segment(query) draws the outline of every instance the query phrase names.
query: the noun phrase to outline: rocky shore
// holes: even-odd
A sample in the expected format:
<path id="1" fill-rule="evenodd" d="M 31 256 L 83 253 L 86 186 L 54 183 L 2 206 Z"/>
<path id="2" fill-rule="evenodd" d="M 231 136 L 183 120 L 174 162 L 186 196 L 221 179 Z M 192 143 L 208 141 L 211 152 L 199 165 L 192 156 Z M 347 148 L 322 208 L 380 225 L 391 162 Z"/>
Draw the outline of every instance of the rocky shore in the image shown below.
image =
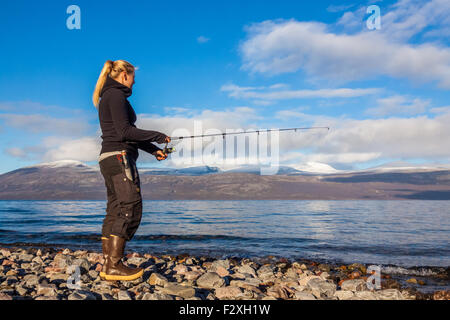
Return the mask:
<path id="1" fill-rule="evenodd" d="M 113 282 L 101 280 L 99 276 L 103 260 L 101 253 L 85 251 L 58 250 L 49 248 L 0 248 L 0 300 L 21 300 L 25 299 L 44 300 L 217 300 L 259 300 L 410 300 L 417 299 L 450 300 L 450 291 L 437 291 L 425 294 L 414 288 L 402 288 L 399 283 L 388 275 L 381 275 L 381 289 L 369 290 L 367 283 L 367 266 L 360 264 L 334 266 L 310 261 L 292 261 L 270 257 L 253 259 L 243 258 L 230 258 L 218 260 L 210 257 L 183 254 L 178 256 L 129 253 L 124 260 L 127 265 L 144 267 L 144 274 L 141 278 L 131 282 Z"/>

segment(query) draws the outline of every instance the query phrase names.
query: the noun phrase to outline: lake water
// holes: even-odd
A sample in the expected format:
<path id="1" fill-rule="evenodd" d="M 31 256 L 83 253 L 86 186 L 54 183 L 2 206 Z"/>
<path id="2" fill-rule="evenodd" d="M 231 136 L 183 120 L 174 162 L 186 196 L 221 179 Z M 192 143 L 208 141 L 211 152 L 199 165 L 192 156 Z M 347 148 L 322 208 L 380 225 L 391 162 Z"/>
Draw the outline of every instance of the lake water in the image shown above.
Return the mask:
<path id="1" fill-rule="evenodd" d="M 409 267 L 416 266 L 433 266 L 448 267 L 450 263 L 450 201 L 295 201 L 269 201 L 144 201 L 144 211 L 141 225 L 134 239 L 127 244 L 127 249 L 158 254 L 176 254 L 185 253 L 210 255 L 216 257 L 258 257 L 270 255 L 295 259 L 308 259 L 331 262 L 350 263 L 354 262 Z M 106 201 L 0 201 L 0 245 L 48 245 L 56 247 L 81 248 L 102 251 L 99 238 L 106 205 Z"/>

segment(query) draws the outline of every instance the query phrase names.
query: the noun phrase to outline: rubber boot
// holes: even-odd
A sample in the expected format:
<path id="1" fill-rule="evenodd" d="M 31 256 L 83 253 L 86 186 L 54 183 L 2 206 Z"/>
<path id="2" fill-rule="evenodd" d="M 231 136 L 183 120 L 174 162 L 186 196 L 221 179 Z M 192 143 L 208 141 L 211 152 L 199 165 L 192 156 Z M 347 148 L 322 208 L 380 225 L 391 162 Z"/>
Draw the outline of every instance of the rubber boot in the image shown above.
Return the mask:
<path id="1" fill-rule="evenodd" d="M 104 257 L 102 269 L 100 273 L 100 276 L 103 280 L 105 277 L 105 265 L 107 261 L 109 254 L 109 238 L 105 237 L 102 237 L 102 245 L 103 259 Z"/>
<path id="2" fill-rule="evenodd" d="M 104 265 L 104 278 L 108 280 L 129 281 L 137 279 L 143 275 L 143 268 L 131 268 L 124 265 L 121 260 L 124 254 L 125 239 L 114 235 L 110 235 L 108 242 L 108 252 L 107 259 Z"/>

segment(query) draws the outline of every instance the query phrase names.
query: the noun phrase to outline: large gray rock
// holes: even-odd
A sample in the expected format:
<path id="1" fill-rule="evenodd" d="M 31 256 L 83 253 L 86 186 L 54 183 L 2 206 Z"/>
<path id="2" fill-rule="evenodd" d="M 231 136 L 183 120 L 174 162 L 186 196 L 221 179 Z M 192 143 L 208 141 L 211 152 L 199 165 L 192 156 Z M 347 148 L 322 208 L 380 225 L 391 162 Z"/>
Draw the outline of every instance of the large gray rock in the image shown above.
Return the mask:
<path id="1" fill-rule="evenodd" d="M 230 286 L 226 286 L 228 287 L 223 287 L 215 289 L 215 295 L 218 299 L 225 300 L 234 299 L 239 298 L 242 294 L 242 290 L 238 287 Z"/>
<path id="2" fill-rule="evenodd" d="M 158 273 L 152 273 L 148 281 L 149 284 L 152 285 L 164 286 L 168 283 L 168 279 L 164 276 Z"/>
<path id="3" fill-rule="evenodd" d="M 314 278 L 309 281 L 307 285 L 311 290 L 312 294 L 318 298 L 319 298 L 323 295 L 327 297 L 332 297 L 334 294 L 336 290 L 336 285 L 319 278 Z"/>
<path id="4" fill-rule="evenodd" d="M 72 256 L 63 254 L 57 254 L 54 258 L 52 264 L 51 264 L 53 267 L 60 268 L 64 270 L 69 266 L 71 265 L 74 259 Z"/>
<path id="5" fill-rule="evenodd" d="M 31 262 L 34 257 L 34 255 L 30 254 L 21 254 L 18 256 L 18 260 L 22 261 L 23 262 Z"/>
<path id="6" fill-rule="evenodd" d="M 23 277 L 22 282 L 24 282 L 26 286 L 31 287 L 37 286 L 39 283 L 40 277 L 36 275 L 32 274 L 28 274 Z"/>
<path id="7" fill-rule="evenodd" d="M 362 291 L 367 290 L 367 286 L 365 281 L 362 279 L 351 279 L 353 280 L 348 280 L 344 281 L 341 285 L 341 289 L 343 290 L 356 291 Z"/>
<path id="8" fill-rule="evenodd" d="M 96 296 L 92 293 L 88 291 L 82 290 L 77 290 L 68 296 L 68 300 L 96 300 Z"/>
<path id="9" fill-rule="evenodd" d="M 262 265 L 257 271 L 257 275 L 263 280 L 269 279 L 273 277 L 274 276 L 273 267 L 274 266 L 268 265 Z"/>
<path id="10" fill-rule="evenodd" d="M 405 298 L 398 289 L 386 289 L 384 290 L 376 291 L 375 293 L 378 299 L 381 300 L 404 300 Z"/>
<path id="11" fill-rule="evenodd" d="M 17 285 L 15 288 L 15 289 L 20 296 L 23 296 L 27 294 L 29 290 L 26 288 L 25 288 L 21 285 Z"/>
<path id="12" fill-rule="evenodd" d="M 90 264 L 88 260 L 84 258 L 79 258 L 74 260 L 73 260 L 66 270 L 67 273 L 70 274 L 74 273 L 77 267 L 79 268 L 81 273 L 87 273 L 90 267 Z"/>
<path id="13" fill-rule="evenodd" d="M 142 257 L 132 257 L 127 259 L 127 264 L 132 264 L 139 267 L 142 263 L 146 261 L 148 259 L 146 259 Z"/>
<path id="14" fill-rule="evenodd" d="M 56 286 L 52 284 L 39 284 L 36 289 L 37 293 L 37 295 L 50 296 L 56 296 Z"/>
<path id="15" fill-rule="evenodd" d="M 296 291 L 294 295 L 294 298 L 298 300 L 316 300 L 316 298 L 311 293 L 299 291 Z"/>
<path id="16" fill-rule="evenodd" d="M 143 297 L 142 296 L 142 300 L 174 300 L 174 299 L 171 295 L 160 292 L 156 292 L 154 293 L 145 293 Z"/>
<path id="17" fill-rule="evenodd" d="M 339 290 L 335 292 L 334 296 L 338 298 L 340 300 L 347 300 L 351 299 L 354 295 L 355 294 L 351 291 L 347 290 Z"/>
<path id="18" fill-rule="evenodd" d="M 55 296 L 36 296 L 38 297 L 34 298 L 34 300 L 60 300 Z"/>
<path id="19" fill-rule="evenodd" d="M 376 295 L 372 292 L 368 291 L 357 291 L 356 293 L 355 291 L 355 295 L 354 299 L 363 300 L 378 300 Z"/>
<path id="20" fill-rule="evenodd" d="M 217 288 L 223 286 L 225 282 L 225 280 L 216 273 L 214 272 L 207 272 L 201 276 L 196 280 L 197 286 L 210 289 Z"/>
<path id="21" fill-rule="evenodd" d="M 124 290 L 120 290 L 118 293 L 118 300 L 132 300 L 132 299 L 128 291 Z"/>
<path id="22" fill-rule="evenodd" d="M 12 299 L 11 295 L 7 294 L 3 292 L 0 292 L 0 300 L 12 300 Z"/>
<path id="23" fill-rule="evenodd" d="M 163 288 L 159 288 L 159 291 L 171 295 L 179 296 L 185 298 L 189 298 L 194 296 L 195 294 L 195 290 L 193 287 L 181 285 L 176 283 L 167 283 Z"/>
<path id="24" fill-rule="evenodd" d="M 254 277 L 256 277 L 256 273 L 255 269 L 248 264 L 244 264 L 246 265 L 238 266 L 236 269 L 236 271 L 242 274 L 249 274 L 253 276 Z"/>
<path id="25" fill-rule="evenodd" d="M 230 264 L 228 260 L 226 259 L 222 260 L 217 260 L 213 261 L 210 268 L 213 269 L 217 268 L 218 267 L 222 267 L 226 269 L 228 269 L 230 268 Z"/>

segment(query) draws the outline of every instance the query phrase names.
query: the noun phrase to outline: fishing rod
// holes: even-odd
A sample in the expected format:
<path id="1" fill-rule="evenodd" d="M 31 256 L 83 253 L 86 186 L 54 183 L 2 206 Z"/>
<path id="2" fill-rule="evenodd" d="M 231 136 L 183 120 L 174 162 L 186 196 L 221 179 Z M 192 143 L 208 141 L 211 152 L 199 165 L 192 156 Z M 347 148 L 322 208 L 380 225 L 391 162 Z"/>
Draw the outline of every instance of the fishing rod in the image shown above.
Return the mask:
<path id="1" fill-rule="evenodd" d="M 170 137 L 172 142 L 172 140 L 179 140 L 195 138 L 199 138 L 217 136 L 223 136 L 224 140 L 226 135 L 233 135 L 255 133 L 260 134 L 260 132 L 284 131 L 291 131 L 304 130 L 325 129 L 330 130 L 330 128 L 328 127 L 298 127 L 297 128 L 293 128 L 271 129 L 266 129 L 250 131 L 231 132 L 227 133 L 208 134 L 198 135 L 187 136 L 175 137 Z M 166 143 L 164 150 L 163 148 L 163 153 L 170 154 L 168 153 L 172 153 L 176 150 L 175 149 L 174 147 L 168 147 L 168 143 Z"/>

